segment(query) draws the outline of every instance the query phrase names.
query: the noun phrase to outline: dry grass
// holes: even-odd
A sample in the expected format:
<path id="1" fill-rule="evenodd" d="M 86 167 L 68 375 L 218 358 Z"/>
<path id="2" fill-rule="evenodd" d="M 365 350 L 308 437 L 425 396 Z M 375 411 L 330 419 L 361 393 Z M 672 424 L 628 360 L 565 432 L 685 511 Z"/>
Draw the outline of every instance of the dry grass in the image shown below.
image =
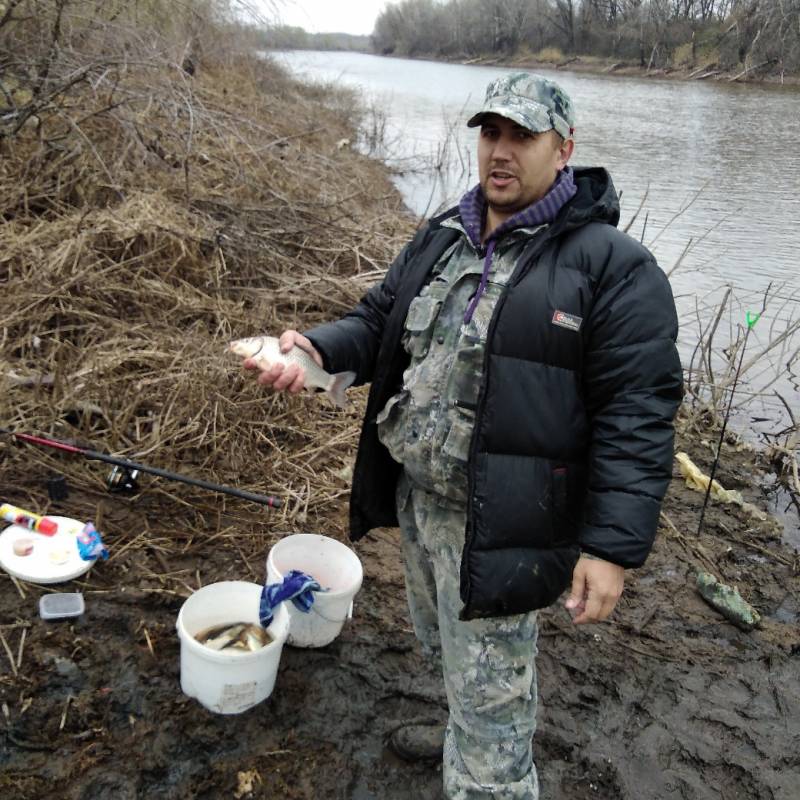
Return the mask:
<path id="1" fill-rule="evenodd" d="M 279 398 L 256 386 L 225 351 L 229 339 L 315 324 L 347 310 L 383 270 L 413 226 L 382 168 L 336 142 L 353 136 L 354 100 L 298 86 L 270 63 L 241 56 L 226 63 L 202 62 L 193 77 L 166 61 L 150 60 L 118 67 L 100 65 L 54 100 L 41 103 L 18 130 L 0 127 L 0 279 L 5 287 L 0 323 L 0 426 L 82 442 L 91 448 L 197 477 L 285 498 L 285 507 L 268 518 L 259 506 L 148 477 L 141 497 L 118 501 L 144 520 L 122 547 L 186 552 L 198 535 L 241 548 L 236 531 L 326 529 L 335 514 L 339 533 L 363 398 L 358 392 L 351 410 L 341 413 L 323 398 Z M 0 440 L 1 499 L 47 511 L 44 481 L 51 472 L 65 473 L 72 487 L 82 490 L 58 513 L 105 521 L 113 544 L 115 535 L 103 468 L 79 458 L 11 443 Z M 248 540 L 262 554 L 264 541 Z"/>
<path id="2" fill-rule="evenodd" d="M 564 54 L 558 47 L 545 47 L 538 52 L 535 56 L 536 60 L 540 62 L 557 64 L 564 61 Z"/>

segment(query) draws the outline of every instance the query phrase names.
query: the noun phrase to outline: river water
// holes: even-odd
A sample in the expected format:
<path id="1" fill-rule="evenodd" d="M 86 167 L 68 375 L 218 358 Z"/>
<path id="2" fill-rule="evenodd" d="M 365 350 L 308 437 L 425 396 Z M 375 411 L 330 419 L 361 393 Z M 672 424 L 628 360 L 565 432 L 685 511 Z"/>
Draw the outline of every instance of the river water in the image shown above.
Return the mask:
<path id="1" fill-rule="evenodd" d="M 745 363 L 800 323 L 800 91 L 786 87 L 596 75 L 559 70 L 546 73 L 568 90 L 577 111 L 575 165 L 606 166 L 621 196 L 622 228 L 634 219 L 628 232 L 648 245 L 670 277 L 681 319 L 680 347 L 685 368 L 690 365 L 701 330 L 708 330 L 729 287 L 731 292 L 717 332 L 715 369 L 721 372 L 726 366 L 725 344 L 744 335 L 746 311 L 759 312 L 769 291 L 765 313 L 749 334 Z M 396 183 L 411 211 L 426 216 L 451 203 L 477 181 L 474 154 L 477 134 L 463 123 L 480 106 L 487 82 L 510 69 L 380 57 L 365 54 L 294 51 L 272 55 L 304 80 L 358 89 L 368 110 L 362 122 L 362 148 L 381 157 L 398 170 Z M 791 360 L 800 343 L 800 333 L 787 336 L 742 376 L 734 403 L 737 426 L 760 434 L 775 433 L 790 423 L 787 404 L 800 423 L 800 359 Z M 380 142 L 370 141 L 370 131 L 380 131 Z"/>

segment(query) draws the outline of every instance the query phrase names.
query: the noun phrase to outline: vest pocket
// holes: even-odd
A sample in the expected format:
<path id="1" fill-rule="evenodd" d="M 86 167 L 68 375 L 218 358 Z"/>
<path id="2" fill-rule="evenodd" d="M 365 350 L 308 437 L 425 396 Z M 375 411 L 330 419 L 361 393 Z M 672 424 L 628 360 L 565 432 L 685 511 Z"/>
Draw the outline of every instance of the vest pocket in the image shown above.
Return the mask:
<path id="1" fill-rule="evenodd" d="M 454 409 L 458 415 L 453 420 L 442 447 L 442 452 L 451 458 L 466 463 L 468 459 L 471 439 L 474 426 L 474 413 L 467 413 L 463 415 Z"/>
<path id="2" fill-rule="evenodd" d="M 423 295 L 416 298 L 410 303 L 405 323 L 405 347 L 412 357 L 421 358 L 427 354 L 432 336 L 435 323 L 442 304 L 441 299 L 427 295 Z"/>
<path id="3" fill-rule="evenodd" d="M 458 350 L 452 378 L 452 387 L 449 392 L 451 396 L 455 398 L 454 404 L 463 409 L 476 410 L 482 375 L 484 355 L 484 347 L 480 344 Z"/>
<path id="4" fill-rule="evenodd" d="M 388 450 L 394 460 L 401 464 L 404 455 L 406 434 L 402 418 L 407 407 L 408 392 L 403 390 L 389 399 L 384 407 L 378 414 L 376 418 L 376 425 L 378 437 L 381 442 Z"/>

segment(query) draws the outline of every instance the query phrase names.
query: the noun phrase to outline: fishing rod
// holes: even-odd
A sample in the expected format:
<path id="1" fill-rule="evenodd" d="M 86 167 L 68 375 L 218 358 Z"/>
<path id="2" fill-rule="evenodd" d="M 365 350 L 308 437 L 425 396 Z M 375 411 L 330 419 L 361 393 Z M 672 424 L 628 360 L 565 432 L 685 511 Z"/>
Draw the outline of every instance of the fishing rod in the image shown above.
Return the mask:
<path id="1" fill-rule="evenodd" d="M 716 472 L 720 459 L 723 442 L 732 407 L 734 396 L 741 371 L 745 352 L 749 336 L 753 328 L 763 314 L 766 307 L 766 294 L 761 313 L 746 312 L 746 331 L 740 354 L 738 366 L 732 384 L 727 407 L 722 426 L 720 435 L 710 473 L 709 479 L 699 520 L 697 535 L 701 533 L 705 514 Z M 767 289 L 768 294 L 771 282 Z"/>
<path id="2" fill-rule="evenodd" d="M 66 442 L 39 436 L 16 432 L 0 427 L 0 433 L 8 435 L 21 441 L 40 446 L 48 447 L 79 455 L 87 459 L 105 462 L 116 466 L 109 478 L 108 484 L 110 489 L 134 489 L 137 472 L 142 472 L 205 489 L 230 495 L 274 508 L 281 508 L 283 500 L 273 496 L 262 495 L 198 479 L 106 454 Z"/>

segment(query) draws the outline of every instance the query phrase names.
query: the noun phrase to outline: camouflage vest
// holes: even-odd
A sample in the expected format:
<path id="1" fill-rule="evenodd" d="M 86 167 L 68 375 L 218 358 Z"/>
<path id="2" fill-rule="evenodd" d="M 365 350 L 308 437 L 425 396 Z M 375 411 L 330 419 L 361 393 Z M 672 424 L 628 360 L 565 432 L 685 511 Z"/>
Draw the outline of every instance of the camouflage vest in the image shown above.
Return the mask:
<path id="1" fill-rule="evenodd" d="M 475 249 L 458 221 L 448 220 L 442 224 L 460 230 L 464 235 L 442 255 L 433 270 L 431 281 L 410 304 L 405 323 L 403 345 L 410 356 L 410 364 L 404 373 L 402 390 L 388 401 L 376 420 L 379 439 L 404 469 L 411 482 L 451 500 L 465 502 L 467 495 L 467 464 L 478 396 L 482 380 L 485 349 L 489 324 L 498 301 L 515 268 L 518 259 L 533 233 L 547 226 L 518 228 L 503 235 L 495 250 L 488 282 L 469 322 L 464 324 L 464 314 L 479 284 L 483 268 L 483 259 Z"/>

